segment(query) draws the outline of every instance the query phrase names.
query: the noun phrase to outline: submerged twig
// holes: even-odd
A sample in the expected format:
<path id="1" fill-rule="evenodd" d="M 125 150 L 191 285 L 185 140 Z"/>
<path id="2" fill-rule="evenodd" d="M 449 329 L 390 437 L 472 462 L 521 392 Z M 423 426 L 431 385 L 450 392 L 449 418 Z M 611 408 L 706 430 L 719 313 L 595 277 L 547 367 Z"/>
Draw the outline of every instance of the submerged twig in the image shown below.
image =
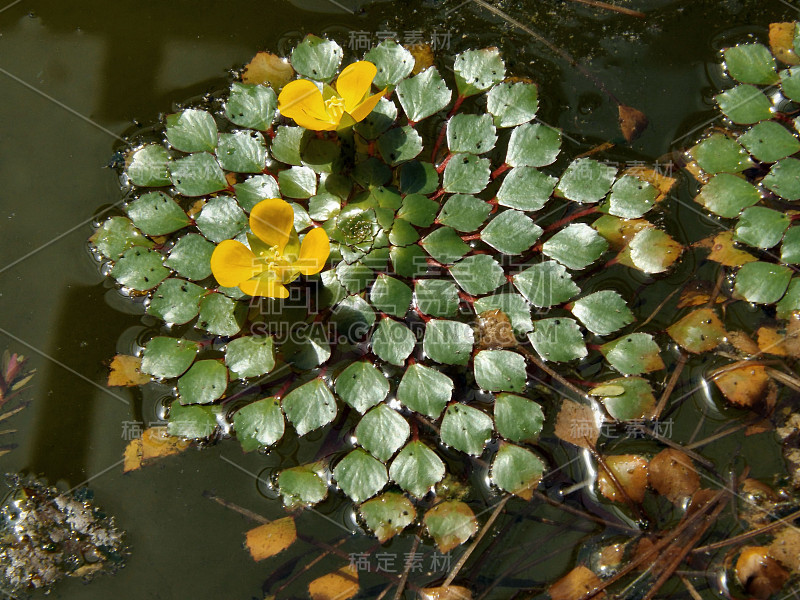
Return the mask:
<path id="1" fill-rule="evenodd" d="M 692 552 L 706 552 L 742 542 L 782 526 L 792 526 L 791 522 L 800 517 L 800 510 L 778 520 L 755 529 L 722 541 L 710 544 L 693 549 Z"/>
<path id="2" fill-rule="evenodd" d="M 583 4 L 590 6 L 607 10 L 630 16 L 641 18 L 647 17 L 644 13 L 630 9 L 613 5 L 599 0 L 570 0 L 570 1 Z"/>

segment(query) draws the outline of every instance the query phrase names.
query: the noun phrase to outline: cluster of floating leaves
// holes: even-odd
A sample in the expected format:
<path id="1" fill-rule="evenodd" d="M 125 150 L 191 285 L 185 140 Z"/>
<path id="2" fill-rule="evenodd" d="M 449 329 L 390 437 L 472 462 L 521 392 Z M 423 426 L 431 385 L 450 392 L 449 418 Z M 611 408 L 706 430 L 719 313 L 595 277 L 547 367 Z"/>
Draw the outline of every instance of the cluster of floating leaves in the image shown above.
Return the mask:
<path id="1" fill-rule="evenodd" d="M 443 552 L 465 542 L 479 530 L 469 504 L 447 492 L 444 454 L 454 451 L 488 462 L 486 474 L 497 491 L 530 500 L 549 467 L 536 443 L 547 419 L 559 438 L 590 453 L 597 463 L 599 493 L 638 514 L 648 488 L 675 504 L 692 508 L 673 530 L 657 532 L 617 552 L 617 563 L 593 571 L 614 576 L 602 583 L 594 572 L 582 566 L 549 591 L 555 599 L 595 595 L 638 565 L 670 576 L 689 551 L 699 522 L 730 499 L 701 489 L 693 457 L 673 448 L 654 454 L 599 455 L 599 424 L 658 418 L 664 406 L 656 401 L 653 375 L 664 370 L 664 334 L 639 330 L 628 299 L 597 275 L 603 267 L 633 270 L 652 278 L 669 271 L 686 248 L 645 216 L 667 196 L 675 180 L 643 165 L 622 170 L 591 156 L 564 157 L 561 132 L 536 120 L 539 93 L 534 83 L 508 77 L 497 49 L 469 50 L 455 57 L 452 82 L 394 42 L 385 41 L 363 57 L 378 66 L 374 87 L 388 90 L 374 111 L 348 133 L 315 133 L 276 115 L 277 91 L 296 74 L 323 84 L 334 81 L 345 54 L 335 42 L 308 35 L 286 62 L 261 52 L 223 98 L 166 117 L 164 140 L 141 144 L 129 153 L 124 176 L 131 189 L 124 215 L 109 218 L 90 239 L 114 280 L 166 325 L 137 355 L 115 357 L 114 383 L 141 385 L 154 379 L 175 386 L 166 431 L 148 432 L 128 448 L 127 469 L 184 449 L 186 442 L 235 435 L 244 451 L 266 450 L 287 435 L 302 436 L 357 414 L 352 443 L 312 463 L 282 469 L 274 481 L 288 508 L 311 506 L 327 498 L 332 481 L 357 505 L 361 521 L 382 543 L 419 520 Z M 716 131 L 690 151 L 704 185 L 698 199 L 710 212 L 738 221 L 732 231 L 702 243 L 718 263 L 737 268 L 730 298 L 778 305 L 779 316 L 790 317 L 800 297 L 786 259 L 768 253 L 780 240 L 788 258 L 792 256 L 791 213 L 767 204 L 791 200 L 794 135 L 770 119 L 740 135 Z M 328 268 L 291 285 L 289 300 L 253 299 L 213 281 L 209 261 L 216 245 L 231 238 L 247 244 L 247 214 L 259 201 L 277 196 L 291 202 L 298 234 L 323 226 L 333 244 Z M 748 362 L 759 347 L 743 332 L 728 332 L 718 314 L 720 287 L 711 294 L 684 295 L 680 305 L 691 309 L 666 330 L 685 355 L 714 351 L 731 340 Z M 729 49 L 725 65 L 742 85 L 718 97 L 731 120 L 764 119 L 754 85 L 770 85 L 752 44 Z M 724 395 L 735 404 L 753 406 L 778 376 L 762 364 L 735 362 L 711 376 Z M 566 392 L 576 390 L 556 369 L 604 363 L 588 392 L 561 402 L 558 414 L 544 414 L 541 380 L 545 372 Z M 296 537 L 292 516 L 255 528 L 247 538 L 253 558 L 264 559 L 288 547 Z M 794 338 L 778 327 L 769 330 L 785 347 Z M 635 552 L 636 560 L 617 570 L 624 552 Z"/>

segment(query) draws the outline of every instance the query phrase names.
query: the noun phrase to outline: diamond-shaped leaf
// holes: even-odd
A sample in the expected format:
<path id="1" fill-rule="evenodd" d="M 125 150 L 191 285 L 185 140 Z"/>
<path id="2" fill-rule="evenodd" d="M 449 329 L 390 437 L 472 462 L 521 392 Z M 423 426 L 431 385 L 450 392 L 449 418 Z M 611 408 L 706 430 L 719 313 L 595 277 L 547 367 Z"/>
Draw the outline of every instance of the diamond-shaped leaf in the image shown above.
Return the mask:
<path id="1" fill-rule="evenodd" d="M 500 294 L 496 294 L 477 299 L 474 303 L 475 311 L 479 314 L 485 311 L 495 310 L 499 310 L 509 317 L 514 333 L 521 336 L 525 334 L 533 329 L 533 324 L 531 320 L 530 306 L 524 298 L 518 294 L 514 293 L 504 293 Z"/>
<path id="2" fill-rule="evenodd" d="M 400 317 L 403 317 L 409 309 L 412 297 L 412 291 L 406 284 L 385 274 L 380 274 L 376 279 L 370 292 L 370 300 L 377 310 L 382 312 Z"/>
<path id="3" fill-rule="evenodd" d="M 248 213 L 256 204 L 265 199 L 276 198 L 280 197 L 277 181 L 271 175 L 256 175 L 240 183 L 233 185 L 237 201 L 244 210 Z"/>
<path id="4" fill-rule="evenodd" d="M 412 441 L 404 447 L 392 462 L 389 472 L 390 477 L 403 489 L 418 497 L 422 497 L 438 482 L 445 476 L 445 465 L 433 450 L 420 441 Z"/>
<path id="5" fill-rule="evenodd" d="M 800 151 L 800 140 L 786 128 L 774 121 L 765 121 L 755 125 L 739 138 L 739 142 L 758 160 L 762 162 L 774 162 L 794 154 Z"/>
<path id="6" fill-rule="evenodd" d="M 327 484 L 319 474 L 320 468 L 318 464 L 310 464 L 282 470 L 279 475 L 277 481 L 285 506 L 292 508 L 300 506 L 310 506 L 318 503 L 325 499 L 328 489 Z"/>
<path id="7" fill-rule="evenodd" d="M 155 144 L 148 144 L 133 152 L 130 159 L 130 163 L 125 170 L 133 185 L 145 187 L 158 187 L 165 186 L 170 184 L 168 165 L 170 158 L 167 150 L 163 146 Z"/>
<path id="8" fill-rule="evenodd" d="M 201 280 L 211 275 L 210 260 L 215 246 L 200 235 L 193 233 L 189 233 L 179 238 L 171 250 L 164 264 L 173 269 L 181 276 L 191 280 Z"/>
<path id="9" fill-rule="evenodd" d="M 786 266 L 757 261 L 743 265 L 736 274 L 734 290 L 740 296 L 749 302 L 760 304 L 772 304 L 777 302 L 785 293 L 792 275 L 792 270 Z"/>
<path id="10" fill-rule="evenodd" d="M 491 471 L 491 478 L 493 483 L 503 490 L 527 500 L 531 499 L 533 492 L 541 479 L 544 471 L 544 465 L 539 457 L 527 449 L 507 443 L 502 443 L 493 461 Z"/>
<path id="11" fill-rule="evenodd" d="M 366 524 L 374 533 L 380 543 L 384 543 L 407 527 L 416 520 L 416 510 L 412 502 L 401 493 L 393 492 L 387 492 L 360 505 L 359 511 Z"/>
<path id="12" fill-rule="evenodd" d="M 648 182 L 632 175 L 623 175 L 613 185 L 608 198 L 608 213 L 628 219 L 641 217 L 652 208 L 658 195 L 658 190 Z"/>
<path id="13" fill-rule="evenodd" d="M 432 200 L 421 194 L 412 193 L 407 195 L 403 198 L 402 205 L 397 213 L 397 217 L 419 227 L 429 227 L 434 221 L 439 205 L 436 201 Z"/>
<path id="14" fill-rule="evenodd" d="M 624 300 L 615 290 L 603 290 L 588 295 L 576 301 L 571 308 L 572 313 L 593 333 L 603 336 L 618 330 L 634 321 L 634 317 Z"/>
<path id="15" fill-rule="evenodd" d="M 517 353 L 505 350 L 482 350 L 474 357 L 474 374 L 477 385 L 488 391 L 523 392 L 527 379 L 526 367 L 524 358 Z"/>
<path id="16" fill-rule="evenodd" d="M 493 420 L 482 411 L 456 402 L 450 406 L 445 413 L 440 430 L 440 437 L 442 442 L 462 452 L 474 455 L 480 455 L 491 438 L 493 430 Z"/>
<path id="17" fill-rule="evenodd" d="M 397 390 L 397 399 L 408 408 L 432 418 L 438 418 L 451 396 L 454 386 L 449 377 L 430 367 L 416 363 L 409 366 L 402 378 Z"/>
<path id="18" fill-rule="evenodd" d="M 467 97 L 487 90 L 504 79 L 505 75 L 505 66 L 497 48 L 485 48 L 476 50 L 468 50 L 456 56 L 454 63 L 454 73 L 460 97 Z"/>
<path id="19" fill-rule="evenodd" d="M 426 355 L 436 362 L 445 364 L 464 365 L 469 361 L 474 341 L 472 328 L 468 324 L 447 320 L 433 319 L 426 324 L 423 342 L 423 349 Z"/>
<path id="20" fill-rule="evenodd" d="M 571 269 L 582 269 L 598 259 L 608 248 L 608 242 L 591 227 L 582 223 L 568 225 L 545 242 L 542 247 L 543 254 L 558 261 Z"/>
<path id="21" fill-rule="evenodd" d="M 489 92 L 487 98 L 487 110 L 494 116 L 494 122 L 497 127 L 509 127 L 526 123 L 535 117 L 538 106 L 538 91 L 536 85 L 531 83 L 519 82 L 515 83 L 501 83 L 493 87 Z"/>
<path id="22" fill-rule="evenodd" d="M 575 296 L 580 290 L 567 272 L 565 267 L 555 261 L 546 261 L 535 265 L 513 276 L 512 280 L 514 285 L 527 300 L 536 307 L 548 307 L 563 303 Z"/>
<path id="23" fill-rule="evenodd" d="M 174 200 L 162 192 L 151 192 L 142 196 L 130 204 L 127 208 L 128 215 L 133 221 L 134 225 L 146 235 L 151 236 L 157 236 L 171 233 L 186 226 L 189 222 L 189 218 L 186 214 Z"/>
<path id="24" fill-rule="evenodd" d="M 571 163 L 564 172 L 556 188 L 558 194 L 568 199 L 581 203 L 592 203 L 597 202 L 606 196 L 616 176 L 617 168 L 589 158 L 578 158 Z"/>
<path id="25" fill-rule="evenodd" d="M 470 232 L 479 228 L 487 218 L 492 208 L 490 204 L 472 195 L 456 194 L 449 197 L 442 208 L 437 220 L 443 224 L 459 231 L 466 232 Z"/>
<path id="26" fill-rule="evenodd" d="M 515 210 L 506 210 L 495 216 L 481 232 L 481 239 L 504 254 L 521 254 L 530 249 L 541 235 L 543 230 L 522 212 Z"/>
<path id="27" fill-rule="evenodd" d="M 485 158 L 480 158 L 473 154 L 463 153 L 456 153 L 451 156 L 444 170 L 442 188 L 449 193 L 458 193 L 473 194 L 478 193 L 485 189 L 490 179 L 490 161 Z"/>
<path id="28" fill-rule="evenodd" d="M 200 299 L 208 292 L 205 288 L 178 278 L 169 278 L 162 282 L 154 293 L 146 310 L 147 314 L 155 316 L 170 324 L 183 324 L 188 322 L 198 315 Z"/>
<path id="29" fill-rule="evenodd" d="M 336 394 L 345 402 L 363 414 L 370 408 L 383 401 L 389 393 L 389 383 L 384 375 L 371 363 L 364 361 L 357 361 L 349 366 L 336 378 L 335 389 Z"/>
<path id="30" fill-rule="evenodd" d="M 634 235 L 619 258 L 619 263 L 636 268 L 646 273 L 660 273 L 666 271 L 681 255 L 683 247 L 663 231 L 655 227 L 645 227 Z"/>
<path id="31" fill-rule="evenodd" d="M 234 413 L 233 424 L 236 436 L 245 452 L 251 451 L 274 444 L 283 437 L 285 427 L 285 423 L 279 400 L 273 397 L 269 397 L 252 403 L 243 407 Z"/>
<path id="32" fill-rule="evenodd" d="M 259 131 L 238 131 L 237 132 L 220 134 L 218 147 L 216 153 L 217 158 L 222 168 L 228 171 L 243 173 L 260 173 L 264 170 L 266 157 L 266 148 L 263 136 Z"/>
<path id="33" fill-rule="evenodd" d="M 768 48 L 761 44 L 752 43 L 750 44 L 743 44 L 729 48 L 724 51 L 725 64 L 730 75 L 739 82 L 760 85 L 767 85 L 775 83 L 779 79 L 776 71 L 774 58 Z"/>
<path id="34" fill-rule="evenodd" d="M 388 480 L 385 466 L 379 461 L 362 449 L 357 448 L 344 457 L 335 467 L 333 473 L 339 487 L 356 503 L 362 502 L 377 494 L 386 484 Z"/>
<path id="35" fill-rule="evenodd" d="M 453 263 L 466 254 L 471 249 L 459 236 L 454 230 L 448 227 L 440 227 L 421 240 L 420 245 L 436 260 L 441 263 L 448 264 Z"/>
<path id="36" fill-rule="evenodd" d="M 534 331 L 528 334 L 528 338 L 535 350 L 545 360 L 557 362 L 565 362 L 585 357 L 588 353 L 579 327 L 574 319 L 563 317 L 538 320 L 534 324 Z"/>
<path id="37" fill-rule="evenodd" d="M 505 163 L 513 167 L 520 167 L 524 166 L 537 167 L 545 166 L 553 163 L 560 152 L 561 140 L 561 133 L 558 129 L 539 123 L 534 124 L 526 123 L 514 128 L 509 140 Z"/>
<path id="38" fill-rule="evenodd" d="M 330 423 L 336 416 L 337 410 L 336 400 L 326 384 L 322 379 L 316 378 L 289 392 L 282 401 L 282 407 L 287 417 L 297 431 L 298 435 L 302 436 L 311 431 Z"/>
<path id="39" fill-rule="evenodd" d="M 279 187 L 283 196 L 290 198 L 305 199 L 315 195 L 317 191 L 317 176 L 313 169 L 303 166 L 296 166 L 279 172 L 278 177 Z"/>
<path id="40" fill-rule="evenodd" d="M 211 154 L 204 152 L 199 152 L 173 161 L 169 168 L 171 180 L 179 194 L 189 197 L 194 197 L 206 195 L 223 190 L 228 187 L 228 183 L 219 164 Z"/>
<path id="41" fill-rule="evenodd" d="M 136 229 L 128 218 L 119 216 L 107 219 L 95 232 L 89 240 L 101 254 L 107 258 L 114 259 L 118 258 L 127 250 L 134 246 L 149 248 L 154 245 L 152 241 L 144 236 Z"/>
<path id="42" fill-rule="evenodd" d="M 417 307 L 421 313 L 436 317 L 451 317 L 457 314 L 460 301 L 457 288 L 451 281 L 440 279 L 417 279 L 414 293 Z"/>
<path id="43" fill-rule="evenodd" d="M 160 336 L 152 339 L 146 345 L 142 355 L 141 371 L 159 378 L 168 378 L 177 377 L 184 373 L 193 363 L 198 352 L 198 345 L 194 342 L 187 340 Z"/>
<path id="44" fill-rule="evenodd" d="M 734 173 L 743 171 L 750 167 L 752 163 L 746 150 L 736 141 L 720 133 L 714 133 L 691 149 L 690 153 L 700 166 L 706 173 L 713 174 L 724 172 Z"/>
<path id="45" fill-rule="evenodd" d="M 450 267 L 450 273 L 462 289 L 469 295 L 476 296 L 492 292 L 506 281 L 503 269 L 492 257 L 483 254 L 468 256 Z"/>
<path id="46" fill-rule="evenodd" d="M 507 393 L 501 393 L 495 398 L 494 407 L 494 417 L 497 430 L 500 435 L 509 440 L 516 442 L 536 442 L 542 430 L 545 417 L 540 405 L 530 399 Z"/>
<path id="47" fill-rule="evenodd" d="M 166 119 L 166 136 L 169 143 L 175 148 L 184 152 L 194 152 L 213 151 L 217 144 L 217 127 L 213 117 L 207 111 L 195 109 L 187 109 L 179 113 L 168 115 Z"/>
<path id="48" fill-rule="evenodd" d="M 768 97 L 753 85 L 742 84 L 717 95 L 715 98 L 722 112 L 735 123 L 744 124 L 751 124 L 766 119 L 770 119 L 772 115 L 771 111 L 772 105 Z"/>
<path id="49" fill-rule="evenodd" d="M 218 428 L 215 407 L 211 406 L 189 405 L 184 407 L 177 399 L 170 405 L 167 429 L 168 435 L 191 439 L 200 439 L 207 438 L 214 434 Z"/>
<path id="50" fill-rule="evenodd" d="M 629 420 L 650 418 L 655 408 L 656 401 L 650 385 L 646 379 L 634 376 L 614 379 L 604 382 L 594 388 L 591 393 L 594 396 L 599 396 L 609 414 L 614 418 L 623 421 Z"/>
<path id="51" fill-rule="evenodd" d="M 244 307 L 230 298 L 220 293 L 211 293 L 201 299 L 199 316 L 197 322 L 197 327 L 215 335 L 230 336 L 236 335 L 240 331 L 244 318 Z"/>
<path id="52" fill-rule="evenodd" d="M 423 521 L 429 534 L 433 537 L 441 553 L 446 553 L 466 541 L 478 531 L 477 521 L 473 512 L 468 505 L 463 502 L 454 500 L 447 500 L 436 505 L 425 513 Z"/>
<path id="53" fill-rule="evenodd" d="M 327 82 L 334 77 L 341 63 L 343 54 L 342 48 L 333 40 L 325 40 L 309 33 L 293 50 L 291 56 L 291 65 L 300 75 L 316 81 Z"/>
<path id="54" fill-rule="evenodd" d="M 388 461 L 391 457 L 407 440 L 410 434 L 410 427 L 407 421 L 395 410 L 384 404 L 380 404 L 365 415 L 356 427 L 355 434 L 359 444 L 380 460 L 384 462 Z"/>
<path id="55" fill-rule="evenodd" d="M 201 360 L 194 363 L 190 369 L 178 379 L 177 388 L 181 404 L 209 404 L 220 398 L 226 391 L 228 380 L 226 367 L 219 360 Z"/>
<path id="56" fill-rule="evenodd" d="M 780 197 L 790 201 L 794 201 L 800 199 L 800 160 L 792 158 L 786 158 L 774 164 L 762 181 L 762 185 Z"/>
<path id="57" fill-rule="evenodd" d="M 200 213 L 196 218 L 196 224 L 201 233 L 209 240 L 218 243 L 224 240 L 233 238 L 240 234 L 247 226 L 248 221 L 246 216 L 233 197 L 222 195 L 211 199 L 204 205 Z"/>
<path id="58" fill-rule="evenodd" d="M 496 129 L 489 115 L 456 114 L 449 121 L 447 125 L 447 141 L 449 150 L 453 153 L 462 152 L 476 154 L 482 154 L 493 149 L 497 141 Z"/>
<path id="59" fill-rule="evenodd" d="M 414 158 L 422 151 L 423 145 L 422 138 L 414 129 L 409 126 L 391 128 L 378 139 L 378 149 L 383 160 L 391 166 L 395 166 L 408 161 Z"/>
<path id="60" fill-rule="evenodd" d="M 274 119 L 277 106 L 277 99 L 274 91 L 269 87 L 264 85 L 233 82 L 230 90 L 230 94 L 225 104 L 225 115 L 233 123 L 239 126 L 262 131 L 269 129 Z"/>
<path id="61" fill-rule="evenodd" d="M 699 203 L 715 214 L 729 218 L 737 217 L 743 209 L 757 203 L 761 198 L 759 191 L 742 177 L 733 174 L 721 173 L 711 178 L 701 189 L 699 194 L 695 197 L 695 201 Z"/>
<path id="62" fill-rule="evenodd" d="M 396 89 L 398 99 L 410 122 L 415 123 L 443 109 L 449 104 L 452 93 L 435 67 L 430 67 L 417 75 L 400 81 Z"/>
<path id="63" fill-rule="evenodd" d="M 379 88 L 395 85 L 410 74 L 415 64 L 415 60 L 412 54 L 405 48 L 392 40 L 385 40 L 369 50 L 364 56 L 365 60 L 372 62 L 377 67 L 377 73 L 373 83 Z"/>
<path id="64" fill-rule="evenodd" d="M 771 248 L 780 242 L 790 223 L 790 217 L 784 213 L 761 206 L 755 206 L 744 209 L 735 228 L 735 239 L 749 245 L 764 249 Z"/>
<path id="65" fill-rule="evenodd" d="M 528 211 L 539 211 L 547 202 L 551 196 L 558 180 L 532 167 L 516 167 L 507 173 L 497 193 L 498 203 L 502 206 Z"/>
<path id="66" fill-rule="evenodd" d="M 274 368 L 275 362 L 273 347 L 273 338 L 269 336 L 245 336 L 231 341 L 227 344 L 225 352 L 225 363 L 233 375 L 242 378 L 254 377 L 268 373 Z"/>
<path id="67" fill-rule="evenodd" d="M 659 347 L 650 335 L 645 333 L 633 333 L 603 345 L 599 348 L 610 364 L 621 373 L 628 375 L 635 375 L 663 369 L 664 365 L 659 353 Z"/>
<path id="68" fill-rule="evenodd" d="M 670 326 L 667 331 L 672 338 L 685 349 L 693 353 L 699 353 L 713 350 L 723 341 L 726 335 L 725 328 L 714 310 L 710 308 L 702 308 L 691 312 Z"/>
<path id="69" fill-rule="evenodd" d="M 169 270 L 163 266 L 163 258 L 161 253 L 141 247 L 134 246 L 126 251 L 111 270 L 111 275 L 123 286 L 139 291 L 144 291 L 154 288 L 169 275 Z"/>
<path id="70" fill-rule="evenodd" d="M 379 324 L 372 336 L 371 343 L 373 352 L 380 358 L 385 361 L 398 366 L 403 366 L 406 359 L 414 349 L 416 341 L 413 333 L 404 324 L 389 318 L 383 318 Z"/>

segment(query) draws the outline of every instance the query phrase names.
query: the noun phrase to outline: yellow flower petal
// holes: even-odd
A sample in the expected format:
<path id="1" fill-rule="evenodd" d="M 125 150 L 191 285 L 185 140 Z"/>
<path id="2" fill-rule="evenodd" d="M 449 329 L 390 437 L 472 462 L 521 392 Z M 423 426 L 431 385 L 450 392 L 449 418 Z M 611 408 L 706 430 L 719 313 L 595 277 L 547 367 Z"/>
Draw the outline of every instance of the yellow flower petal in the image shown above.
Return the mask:
<path id="1" fill-rule="evenodd" d="M 257 263 L 255 254 L 243 244 L 233 240 L 225 240 L 214 249 L 210 262 L 213 275 L 220 285 L 226 287 L 235 287 L 241 282 L 249 279 L 257 275 L 263 270 L 263 266 Z"/>
<path id="2" fill-rule="evenodd" d="M 275 274 L 271 272 L 267 272 L 260 276 L 240 283 L 239 288 L 246 294 L 253 296 L 257 296 L 279 298 L 285 298 L 289 296 L 289 292 L 285 286 L 275 278 Z"/>
<path id="3" fill-rule="evenodd" d="M 328 112 L 321 92 L 313 82 L 301 79 L 293 81 L 285 86 L 278 97 L 278 108 L 282 115 L 292 119 L 300 126 L 313 130 L 334 130 L 338 120 L 333 120 Z"/>
<path id="4" fill-rule="evenodd" d="M 264 200 L 255 205 L 251 211 L 250 218 L 250 228 L 254 234 L 269 246 L 276 246 L 278 252 L 282 253 L 288 241 L 294 225 L 294 212 L 291 206 L 283 200 L 276 198 Z"/>
<path id="5" fill-rule="evenodd" d="M 374 109 L 385 92 L 385 88 L 384 90 L 366 99 L 361 103 L 351 112 L 349 112 L 350 116 L 357 122 L 359 122 L 366 118 L 372 111 Z"/>
<path id="6" fill-rule="evenodd" d="M 312 275 L 320 272 L 324 266 L 330 253 L 330 244 L 328 236 L 325 230 L 318 227 L 309 231 L 304 238 L 301 244 L 298 260 L 293 265 L 297 272 L 306 275 Z"/>
<path id="7" fill-rule="evenodd" d="M 337 80 L 335 85 L 337 93 L 344 99 L 345 105 L 345 111 L 352 115 L 365 96 L 370 90 L 372 82 L 377 73 L 377 69 L 375 65 L 368 61 L 361 61 L 350 64 L 342 71 Z"/>

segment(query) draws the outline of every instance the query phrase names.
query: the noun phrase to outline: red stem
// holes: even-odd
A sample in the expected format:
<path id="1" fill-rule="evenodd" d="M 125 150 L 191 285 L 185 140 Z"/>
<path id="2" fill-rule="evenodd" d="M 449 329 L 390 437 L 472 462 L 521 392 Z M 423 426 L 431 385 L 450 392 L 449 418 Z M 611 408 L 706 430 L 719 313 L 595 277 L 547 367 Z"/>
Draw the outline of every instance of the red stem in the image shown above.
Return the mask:
<path id="1" fill-rule="evenodd" d="M 544 231 L 545 233 L 559 228 L 568 223 L 577 219 L 597 212 L 597 206 L 593 206 L 586 209 L 573 213 L 550 225 L 545 228 Z"/>

